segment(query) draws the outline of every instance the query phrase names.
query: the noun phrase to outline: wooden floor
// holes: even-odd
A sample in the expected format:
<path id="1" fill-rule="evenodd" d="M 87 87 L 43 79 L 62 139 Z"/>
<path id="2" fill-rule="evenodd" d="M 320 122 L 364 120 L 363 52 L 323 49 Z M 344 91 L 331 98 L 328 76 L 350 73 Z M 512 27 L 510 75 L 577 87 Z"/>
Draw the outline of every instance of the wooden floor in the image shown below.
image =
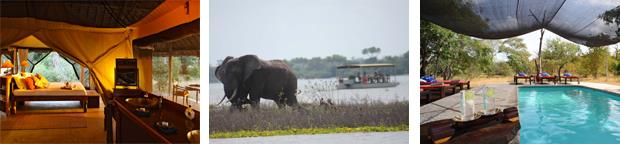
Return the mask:
<path id="1" fill-rule="evenodd" d="M 104 115 L 103 110 L 104 105 L 100 102 L 100 108 L 89 108 L 87 113 L 85 113 L 87 124 L 86 128 L 51 129 L 33 130 L 0 130 L 0 143 L 80 143 L 105 143 L 105 132 L 103 126 L 103 119 Z M 79 101 L 54 101 L 50 102 L 40 101 L 38 102 L 28 102 L 22 107 L 18 109 L 18 114 L 36 114 L 41 113 L 61 115 L 71 113 L 82 113 Z M 3 120 L 7 117 L 5 113 L 0 112 L 0 116 Z M 46 122 L 42 118 L 41 122 Z"/>
<path id="2" fill-rule="evenodd" d="M 106 143 L 106 134 L 104 130 L 104 105 L 101 100 L 100 108 L 89 108 L 87 113 L 85 115 L 87 122 L 87 128 L 53 129 L 31 130 L 0 130 L 0 143 L 51 143 L 49 142 L 58 143 Z M 51 102 L 47 101 L 40 101 L 36 102 L 26 102 L 26 104 L 18 109 L 18 114 L 36 114 L 40 113 L 61 115 L 69 113 L 83 113 L 79 101 L 55 101 Z M 194 109 L 199 110 L 199 104 L 190 99 L 189 101 Z M 7 115 L 3 112 L 0 112 L 0 119 L 6 119 Z M 182 103 L 182 98 L 178 98 L 177 103 Z M 164 97 L 168 99 L 172 97 Z M 45 122 L 45 120 L 41 120 L 41 122 Z"/>

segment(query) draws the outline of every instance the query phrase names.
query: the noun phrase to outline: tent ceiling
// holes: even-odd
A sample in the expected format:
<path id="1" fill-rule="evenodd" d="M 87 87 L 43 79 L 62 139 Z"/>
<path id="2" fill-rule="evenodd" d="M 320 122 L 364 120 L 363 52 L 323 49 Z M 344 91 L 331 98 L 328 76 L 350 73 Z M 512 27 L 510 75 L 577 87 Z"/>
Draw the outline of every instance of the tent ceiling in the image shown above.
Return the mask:
<path id="1" fill-rule="evenodd" d="M 504 0 L 421 0 L 421 18 L 452 30 L 455 32 L 476 37 L 488 39 L 499 39 L 512 37 L 528 33 L 535 30 L 543 28 L 547 29 L 571 41 L 588 46 L 601 46 L 613 44 L 620 41 L 620 1 L 613 0 Z"/>
<path id="2" fill-rule="evenodd" d="M 154 55 L 165 55 L 170 49 L 174 51 L 175 55 L 198 55 L 199 51 L 199 46 L 200 18 L 193 21 L 166 30 L 159 33 L 155 34 L 139 39 L 134 40 L 133 44 L 140 47 L 146 47 L 153 48 L 154 52 Z"/>
<path id="3" fill-rule="evenodd" d="M 177 40 L 164 43 L 160 43 L 153 45 L 154 51 L 153 55 L 160 56 L 165 55 L 169 52 L 170 52 L 174 55 L 185 56 L 199 56 L 199 40 L 199 34 L 193 34 L 191 35 Z"/>
<path id="4" fill-rule="evenodd" d="M 18 18 L 29 17 L 44 20 L 61 22 L 65 22 L 71 24 L 90 27 L 109 28 L 124 28 L 139 21 L 164 1 L 162 0 L 151 0 L 129 1 L 103 0 L 98 0 L 96 1 L 4 1 L 0 2 L 0 16 L 3 17 Z"/>
<path id="5" fill-rule="evenodd" d="M 33 48 L 41 48 L 48 49 L 50 48 L 38 39 L 35 37 L 31 35 L 19 41 L 12 44 L 10 45 L 13 47 Z"/>

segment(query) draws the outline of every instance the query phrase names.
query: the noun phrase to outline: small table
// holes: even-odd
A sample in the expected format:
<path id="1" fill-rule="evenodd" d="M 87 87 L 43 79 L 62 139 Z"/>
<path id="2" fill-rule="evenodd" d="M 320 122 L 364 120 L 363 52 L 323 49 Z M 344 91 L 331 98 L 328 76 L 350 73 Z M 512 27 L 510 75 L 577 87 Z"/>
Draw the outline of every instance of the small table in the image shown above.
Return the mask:
<path id="1" fill-rule="evenodd" d="M 196 91 L 196 102 L 200 101 L 199 100 L 200 85 L 198 84 L 191 84 L 187 86 L 186 89 L 186 90 L 191 91 Z"/>

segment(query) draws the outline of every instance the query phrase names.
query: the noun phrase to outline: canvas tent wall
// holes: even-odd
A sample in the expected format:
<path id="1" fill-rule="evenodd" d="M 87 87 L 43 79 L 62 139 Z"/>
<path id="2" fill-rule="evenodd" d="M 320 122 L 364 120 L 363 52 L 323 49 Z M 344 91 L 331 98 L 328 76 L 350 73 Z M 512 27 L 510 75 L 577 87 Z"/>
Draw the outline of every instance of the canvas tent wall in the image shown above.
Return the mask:
<path id="1" fill-rule="evenodd" d="M 104 1 L 103 7 L 97 7 L 101 1 L 94 2 L 70 1 L 66 2 L 56 1 L 41 3 L 33 1 L 22 1 L 0 2 L 1 13 L 0 22 L 0 47 L 6 47 L 29 38 L 33 37 L 41 41 L 44 45 L 86 67 L 92 70 L 91 75 L 100 92 L 109 91 L 113 88 L 115 58 L 134 58 L 133 43 L 134 39 L 145 37 L 199 18 L 199 0 L 177 1 L 166 1 L 156 0 L 154 1 L 126 1 L 120 2 Z M 149 91 L 151 84 L 150 79 L 140 79 L 140 88 Z M 138 62 L 141 66 L 146 67 L 151 63 Z M 85 9 L 85 7 L 94 6 L 98 8 Z M 133 11 L 140 14 L 129 13 L 132 9 L 138 9 Z M 149 73 L 140 73 L 141 77 Z M 148 4 L 140 4 L 145 2 L 152 2 Z"/>

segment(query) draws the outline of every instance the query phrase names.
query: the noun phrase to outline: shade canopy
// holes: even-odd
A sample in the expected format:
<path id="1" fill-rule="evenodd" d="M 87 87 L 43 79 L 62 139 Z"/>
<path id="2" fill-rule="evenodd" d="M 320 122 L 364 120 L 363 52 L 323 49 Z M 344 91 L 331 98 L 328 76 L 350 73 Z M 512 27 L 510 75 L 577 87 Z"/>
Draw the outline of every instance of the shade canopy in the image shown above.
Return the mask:
<path id="1" fill-rule="evenodd" d="M 339 69 L 358 68 L 369 68 L 386 67 L 393 67 L 396 65 L 392 64 L 348 64 L 346 65 L 336 67 Z"/>
<path id="2" fill-rule="evenodd" d="M 429 21 L 458 33 L 480 38 L 489 39 L 500 39 L 513 37 L 528 33 L 543 28 L 551 31 L 571 41 L 588 46 L 601 46 L 614 44 L 620 41 L 620 31 L 619 27 L 620 21 L 620 1 L 614 0 L 505 0 L 421 0 L 421 18 Z"/>

